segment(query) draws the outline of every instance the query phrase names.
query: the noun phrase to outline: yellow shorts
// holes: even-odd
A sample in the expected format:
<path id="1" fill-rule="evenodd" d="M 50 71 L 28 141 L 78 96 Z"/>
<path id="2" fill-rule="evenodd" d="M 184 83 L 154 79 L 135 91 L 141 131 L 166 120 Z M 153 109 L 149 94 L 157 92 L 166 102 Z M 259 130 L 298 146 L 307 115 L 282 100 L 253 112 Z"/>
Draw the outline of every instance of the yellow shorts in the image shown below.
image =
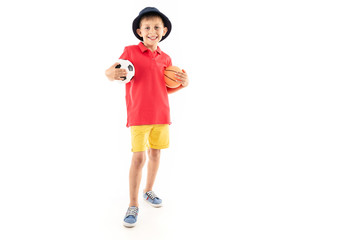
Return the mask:
<path id="1" fill-rule="evenodd" d="M 147 150 L 149 147 L 155 149 L 164 149 L 169 147 L 169 124 L 159 124 L 157 125 L 146 125 L 132 126 L 130 127 L 131 133 L 132 148 L 132 152 L 138 152 Z"/>

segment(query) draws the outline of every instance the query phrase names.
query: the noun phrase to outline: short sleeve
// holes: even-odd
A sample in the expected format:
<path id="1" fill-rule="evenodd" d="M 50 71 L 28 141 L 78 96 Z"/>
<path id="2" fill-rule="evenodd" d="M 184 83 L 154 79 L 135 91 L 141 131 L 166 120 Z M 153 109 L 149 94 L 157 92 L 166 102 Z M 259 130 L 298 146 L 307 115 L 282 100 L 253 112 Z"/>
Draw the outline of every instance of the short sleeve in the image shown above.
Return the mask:
<path id="1" fill-rule="evenodd" d="M 167 67 L 170 66 L 172 66 L 172 61 L 169 55 L 168 57 L 168 62 Z"/>
<path id="2" fill-rule="evenodd" d="M 119 59 L 129 60 L 130 56 L 129 57 L 129 52 L 127 47 L 125 47 L 123 52 L 121 56 L 120 55 Z"/>

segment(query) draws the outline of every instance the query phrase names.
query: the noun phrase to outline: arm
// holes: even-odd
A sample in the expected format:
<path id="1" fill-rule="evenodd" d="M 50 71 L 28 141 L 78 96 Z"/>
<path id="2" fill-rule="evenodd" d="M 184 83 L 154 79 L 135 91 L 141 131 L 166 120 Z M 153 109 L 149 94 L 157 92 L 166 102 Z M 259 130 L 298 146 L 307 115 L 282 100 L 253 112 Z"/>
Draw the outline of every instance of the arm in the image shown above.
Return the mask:
<path id="1" fill-rule="evenodd" d="M 111 81 L 118 80 L 122 80 L 122 78 L 126 77 L 127 73 L 125 69 L 115 68 L 115 67 L 120 64 L 116 62 L 105 71 L 105 74 L 107 78 Z M 124 51 L 120 57 L 119 59 L 129 59 L 129 54 L 128 49 L 129 48 L 125 47 Z"/>
<path id="2" fill-rule="evenodd" d="M 185 70 L 182 70 L 182 72 L 178 72 L 177 71 L 176 76 L 178 80 L 177 82 L 181 83 L 181 85 L 179 87 L 175 88 L 168 88 L 167 86 L 167 90 L 168 94 L 171 94 L 180 90 L 181 89 L 182 89 L 188 86 L 189 82 L 187 74 Z"/>
<path id="3" fill-rule="evenodd" d="M 119 80 L 124 77 L 126 77 L 127 73 L 125 69 L 115 68 L 119 63 L 115 63 L 105 71 L 105 74 L 106 76 L 110 81 Z"/>

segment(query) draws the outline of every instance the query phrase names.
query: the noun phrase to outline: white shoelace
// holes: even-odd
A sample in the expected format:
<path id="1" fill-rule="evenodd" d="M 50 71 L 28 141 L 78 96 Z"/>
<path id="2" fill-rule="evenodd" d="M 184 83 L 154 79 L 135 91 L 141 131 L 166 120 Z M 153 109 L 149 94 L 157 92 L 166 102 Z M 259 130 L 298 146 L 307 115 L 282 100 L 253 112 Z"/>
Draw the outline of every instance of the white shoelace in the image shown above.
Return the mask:
<path id="1" fill-rule="evenodd" d="M 150 191 L 148 192 L 145 193 L 150 197 L 150 199 L 154 200 L 157 196 L 153 191 Z"/>
<path id="2" fill-rule="evenodd" d="M 129 207 L 126 214 L 126 217 L 131 216 L 129 215 L 136 217 L 136 216 L 138 213 L 138 207 Z"/>

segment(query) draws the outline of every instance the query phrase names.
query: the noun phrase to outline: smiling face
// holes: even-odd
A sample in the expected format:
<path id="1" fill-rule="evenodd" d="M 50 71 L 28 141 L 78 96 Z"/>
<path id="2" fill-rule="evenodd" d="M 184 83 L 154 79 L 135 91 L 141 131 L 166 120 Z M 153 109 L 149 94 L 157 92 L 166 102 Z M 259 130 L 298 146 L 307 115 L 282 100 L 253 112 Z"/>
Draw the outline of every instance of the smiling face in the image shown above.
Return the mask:
<path id="1" fill-rule="evenodd" d="M 143 40 L 144 45 L 152 51 L 155 51 L 159 42 L 166 33 L 168 29 L 165 27 L 161 17 L 157 16 L 154 16 L 150 17 L 146 17 L 141 20 L 139 29 L 137 29 L 137 34 L 144 39 Z"/>

